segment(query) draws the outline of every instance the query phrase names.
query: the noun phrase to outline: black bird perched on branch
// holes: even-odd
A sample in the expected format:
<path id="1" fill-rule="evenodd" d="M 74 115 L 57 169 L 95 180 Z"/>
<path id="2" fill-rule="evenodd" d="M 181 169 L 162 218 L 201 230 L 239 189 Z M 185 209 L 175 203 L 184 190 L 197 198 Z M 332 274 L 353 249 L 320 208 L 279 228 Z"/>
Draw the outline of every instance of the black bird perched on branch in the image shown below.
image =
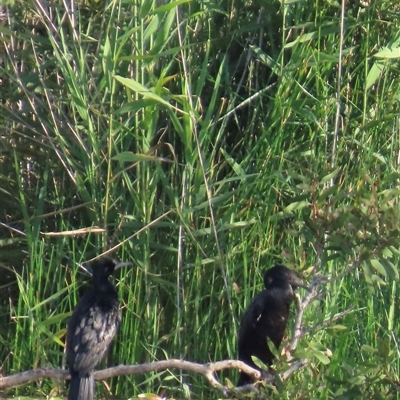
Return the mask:
<path id="1" fill-rule="evenodd" d="M 239 359 L 252 367 L 259 369 L 252 360 L 252 356 L 255 356 L 265 364 L 269 366 L 273 363 L 273 355 L 268 346 L 267 336 L 278 349 L 283 338 L 289 313 L 290 304 L 294 298 L 294 289 L 301 287 L 308 289 L 309 288 L 301 283 L 299 275 L 294 271 L 282 265 L 276 265 L 265 271 L 264 278 L 265 289 L 254 298 L 243 316 L 239 332 L 238 345 Z M 241 371 L 237 386 L 242 386 L 253 382 L 253 378 Z"/>
<path id="2" fill-rule="evenodd" d="M 95 367 L 103 357 L 116 333 L 120 320 L 117 291 L 113 284 L 108 280 L 115 270 L 132 263 L 119 263 L 109 258 L 104 258 L 94 262 L 92 281 L 93 287 L 82 296 L 74 310 L 68 325 L 67 338 L 67 363 L 69 367 L 71 377 L 68 400 L 92 400 L 94 391 L 94 381 L 92 373 Z"/>

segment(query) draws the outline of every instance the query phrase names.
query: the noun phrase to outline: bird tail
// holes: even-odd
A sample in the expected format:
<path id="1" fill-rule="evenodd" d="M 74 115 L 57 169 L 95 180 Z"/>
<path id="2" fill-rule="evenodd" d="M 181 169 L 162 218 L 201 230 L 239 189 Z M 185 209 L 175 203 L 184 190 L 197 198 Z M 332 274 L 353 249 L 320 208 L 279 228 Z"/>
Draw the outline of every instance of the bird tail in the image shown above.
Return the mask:
<path id="1" fill-rule="evenodd" d="M 79 375 L 72 375 L 71 378 L 68 397 L 68 400 L 93 400 L 94 394 L 94 382 L 93 375 L 91 374 L 84 377 L 79 377 Z"/>

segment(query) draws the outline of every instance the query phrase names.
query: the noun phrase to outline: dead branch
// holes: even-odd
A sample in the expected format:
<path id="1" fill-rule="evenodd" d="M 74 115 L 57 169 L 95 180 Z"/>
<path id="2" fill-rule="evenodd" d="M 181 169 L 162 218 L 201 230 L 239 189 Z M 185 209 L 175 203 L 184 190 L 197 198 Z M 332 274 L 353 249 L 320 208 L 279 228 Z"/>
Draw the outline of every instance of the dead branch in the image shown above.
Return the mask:
<path id="1" fill-rule="evenodd" d="M 175 359 L 161 361 L 137 365 L 120 365 L 102 370 L 95 371 L 93 375 L 95 380 L 102 380 L 121 375 L 129 375 L 144 374 L 153 371 L 161 371 L 169 369 L 179 369 L 196 373 L 204 376 L 211 386 L 223 392 L 227 392 L 227 388 L 219 382 L 214 373 L 226 369 L 238 369 L 242 370 L 257 380 L 262 376 L 259 371 L 250 367 L 242 361 L 236 360 L 226 360 L 205 364 L 201 364 Z M 31 370 L 0 378 L 0 390 L 8 389 L 35 381 L 42 378 L 70 379 L 69 371 L 53 368 L 38 368 Z"/>
<path id="2" fill-rule="evenodd" d="M 172 369 L 178 369 L 203 375 L 210 385 L 226 395 L 238 391 L 252 391 L 259 392 L 258 388 L 253 385 L 246 385 L 240 388 L 231 389 L 226 386 L 221 384 L 215 374 L 217 372 L 228 369 L 239 369 L 250 375 L 255 379 L 261 379 L 265 382 L 272 383 L 274 379 L 274 374 L 270 373 L 262 373 L 239 360 L 224 360 L 206 364 L 202 364 L 176 359 L 170 359 L 161 361 L 137 365 L 120 365 L 102 370 L 95 371 L 93 375 L 95 380 L 103 380 L 118 376 L 127 375 L 135 375 Z M 70 379 L 69 371 L 55 368 L 38 368 L 4 377 L 0 377 L 0 390 L 9 389 L 18 386 L 30 383 L 43 378 L 49 378 L 63 380 Z M 289 376 L 306 364 L 307 360 L 300 360 L 292 365 L 290 368 L 279 376 L 282 381 L 288 380 Z"/>
<path id="3" fill-rule="evenodd" d="M 285 372 L 280 375 L 281 380 L 284 381 L 288 379 L 291 374 L 292 374 L 304 366 L 307 365 L 308 360 L 306 359 L 302 359 L 292 364 Z"/>
<path id="4" fill-rule="evenodd" d="M 354 306 L 352 306 L 347 309 L 337 314 L 333 317 L 329 318 L 318 324 L 317 324 L 310 328 L 304 329 L 301 334 L 301 337 L 308 333 L 312 332 L 316 332 L 324 328 L 328 327 L 333 323 L 341 319 L 348 314 L 354 310 Z"/>
<path id="5" fill-rule="evenodd" d="M 306 309 L 310 303 L 318 297 L 318 289 L 321 282 L 323 278 L 317 275 L 313 280 L 310 286 L 310 290 L 305 297 L 301 300 L 297 293 L 295 299 L 297 303 L 297 310 L 293 332 L 294 333 L 289 345 L 288 348 L 290 351 L 294 351 L 297 348 L 298 342 L 302 335 L 302 329 L 303 316 Z"/>

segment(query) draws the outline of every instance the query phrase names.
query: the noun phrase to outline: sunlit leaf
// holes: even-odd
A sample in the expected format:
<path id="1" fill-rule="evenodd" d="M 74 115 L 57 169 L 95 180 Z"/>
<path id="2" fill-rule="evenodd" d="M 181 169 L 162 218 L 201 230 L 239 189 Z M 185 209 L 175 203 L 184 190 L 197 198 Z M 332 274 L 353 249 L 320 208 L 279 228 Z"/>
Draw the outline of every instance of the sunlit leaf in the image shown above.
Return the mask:
<path id="1" fill-rule="evenodd" d="M 287 212 L 288 213 L 297 210 L 299 210 L 310 205 L 310 204 L 306 199 L 305 201 L 301 201 L 292 203 L 288 205 L 288 206 L 284 208 L 283 212 Z"/>
<path id="2" fill-rule="evenodd" d="M 147 154 L 142 154 L 130 152 L 123 152 L 113 157 L 112 159 L 117 161 L 126 162 L 147 162 L 152 161 L 152 162 L 156 161 L 161 162 L 159 161 L 174 162 L 168 159 Z"/>
<path id="3" fill-rule="evenodd" d="M 161 400 L 163 399 L 156 394 L 154 393 L 140 393 L 139 395 L 138 393 L 138 398 L 142 399 Z"/>
<path id="4" fill-rule="evenodd" d="M 324 184 L 330 181 L 336 177 L 340 170 L 340 168 L 336 168 L 336 169 L 327 175 L 323 177 L 320 181 L 320 184 Z"/>
<path id="5" fill-rule="evenodd" d="M 350 377 L 346 379 L 350 384 L 355 385 L 360 385 L 364 384 L 365 380 L 365 376 L 361 375 L 357 375 L 357 376 Z"/>
<path id="6" fill-rule="evenodd" d="M 330 363 L 330 359 L 323 353 L 319 351 L 316 350 L 312 352 L 312 355 L 316 357 L 319 361 L 325 365 L 329 364 Z"/>
<path id="7" fill-rule="evenodd" d="M 366 352 L 371 353 L 373 354 L 378 352 L 378 350 L 377 349 L 372 347 L 373 346 L 365 345 L 365 344 L 361 346 L 362 350 Z"/>
<path id="8" fill-rule="evenodd" d="M 180 112 L 183 111 L 172 105 L 166 100 L 149 89 L 136 80 L 131 78 L 126 78 L 117 75 L 113 77 L 119 82 L 133 91 L 138 93 L 144 97 L 155 101 L 163 105 L 174 109 Z"/>
<path id="9" fill-rule="evenodd" d="M 260 368 L 264 370 L 268 370 L 268 365 L 264 364 L 260 359 L 255 356 L 253 356 L 251 357 L 255 365 Z M 275 348 L 274 345 L 271 349 L 271 350 Z"/>
<path id="10" fill-rule="evenodd" d="M 400 58 L 400 48 L 398 47 L 396 48 L 384 48 L 376 53 L 375 52 L 374 57 L 378 58 L 387 59 L 395 59 Z"/>
<path id="11" fill-rule="evenodd" d="M 388 248 L 384 248 L 382 251 L 382 254 L 386 257 L 391 258 L 393 255 L 392 251 Z"/>
<path id="12" fill-rule="evenodd" d="M 176 0 L 167 3 L 157 8 L 152 12 L 153 14 L 160 13 L 164 13 L 171 10 L 171 9 L 176 8 L 180 5 L 191 2 L 193 0 Z"/>
<path id="13" fill-rule="evenodd" d="M 381 285 L 386 285 L 386 282 L 379 276 L 375 274 L 372 274 L 371 276 L 371 280 L 373 283 L 377 283 Z"/>
<path id="14" fill-rule="evenodd" d="M 303 190 L 307 192 L 311 192 L 313 189 L 314 188 L 310 185 L 305 183 L 301 183 L 295 186 L 298 187 L 296 188 Z"/>
<path id="15" fill-rule="evenodd" d="M 347 326 L 338 324 L 337 325 L 329 326 L 329 329 L 335 331 L 342 331 L 348 329 Z"/>
<path id="16" fill-rule="evenodd" d="M 375 259 L 371 259 L 370 262 L 371 266 L 378 272 L 384 276 L 387 276 L 386 271 L 384 267 L 380 262 L 379 260 Z"/>

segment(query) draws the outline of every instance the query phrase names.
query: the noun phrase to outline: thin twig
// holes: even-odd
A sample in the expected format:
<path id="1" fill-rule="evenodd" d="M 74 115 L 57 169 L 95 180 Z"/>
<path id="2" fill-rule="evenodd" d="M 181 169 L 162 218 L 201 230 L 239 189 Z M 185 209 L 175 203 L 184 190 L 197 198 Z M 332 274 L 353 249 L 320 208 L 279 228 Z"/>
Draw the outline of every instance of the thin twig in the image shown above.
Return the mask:
<path id="1" fill-rule="evenodd" d="M 301 333 L 300 338 L 311 332 L 315 332 L 323 328 L 329 327 L 331 324 L 341 319 L 346 315 L 352 311 L 354 310 L 354 306 L 352 306 L 347 309 L 346 310 L 335 315 L 334 317 L 327 319 L 321 323 L 317 324 L 310 328 L 304 329 L 303 329 Z"/>
<path id="2" fill-rule="evenodd" d="M 319 284 L 320 284 L 323 277 L 316 275 L 313 280 L 310 286 L 310 290 L 306 296 L 300 301 L 296 295 L 295 299 L 297 300 L 297 312 L 295 320 L 293 338 L 292 338 L 288 347 L 290 351 L 294 351 L 297 347 L 299 339 L 302 335 L 302 330 L 303 316 L 305 311 L 309 304 L 317 298 L 319 294 L 318 291 Z"/>
<path id="3" fill-rule="evenodd" d="M 284 381 L 288 379 L 290 375 L 291 375 L 298 370 L 306 365 L 307 365 L 308 361 L 307 359 L 303 359 L 294 363 L 283 373 L 282 373 L 280 377 L 282 381 Z"/>

